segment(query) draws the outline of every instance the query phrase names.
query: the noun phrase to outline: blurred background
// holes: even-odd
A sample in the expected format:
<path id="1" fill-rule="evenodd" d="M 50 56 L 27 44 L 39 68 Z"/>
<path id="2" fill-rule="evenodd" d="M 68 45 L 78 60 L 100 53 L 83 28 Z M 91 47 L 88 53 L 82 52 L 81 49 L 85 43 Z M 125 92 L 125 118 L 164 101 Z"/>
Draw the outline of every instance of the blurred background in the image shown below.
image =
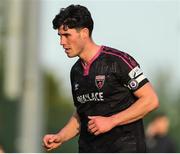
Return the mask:
<path id="1" fill-rule="evenodd" d="M 4 151 L 9 153 L 26 152 L 44 152 L 42 146 L 42 137 L 47 133 L 56 133 L 63 127 L 72 114 L 74 108 L 72 99 L 69 75 L 71 67 L 78 58 L 68 59 L 62 48 L 59 44 L 59 37 L 56 32 L 52 27 L 52 20 L 62 7 L 66 7 L 71 4 L 80 4 L 86 6 L 92 14 L 95 24 L 93 34 L 94 41 L 101 45 L 107 45 L 129 53 L 138 61 L 145 74 L 152 83 L 158 94 L 160 102 L 160 107 L 157 111 L 150 114 L 144 119 L 145 129 L 158 112 L 163 112 L 168 116 L 170 124 L 168 135 L 173 139 L 176 146 L 176 152 L 180 152 L 180 89 L 180 1 L 176 0 L 77 0 L 0 0 L 0 146 Z M 77 145 L 77 137 L 52 152 L 78 152 Z"/>

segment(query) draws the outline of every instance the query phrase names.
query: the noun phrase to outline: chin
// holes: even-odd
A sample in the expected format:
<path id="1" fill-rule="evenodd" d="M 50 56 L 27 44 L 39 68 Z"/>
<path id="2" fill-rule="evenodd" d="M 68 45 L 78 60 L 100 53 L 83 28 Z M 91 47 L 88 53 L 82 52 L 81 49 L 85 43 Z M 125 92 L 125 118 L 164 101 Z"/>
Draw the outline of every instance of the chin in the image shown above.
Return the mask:
<path id="1" fill-rule="evenodd" d="M 70 58 L 73 58 L 77 56 L 75 55 L 68 55 L 68 54 L 66 55 Z"/>

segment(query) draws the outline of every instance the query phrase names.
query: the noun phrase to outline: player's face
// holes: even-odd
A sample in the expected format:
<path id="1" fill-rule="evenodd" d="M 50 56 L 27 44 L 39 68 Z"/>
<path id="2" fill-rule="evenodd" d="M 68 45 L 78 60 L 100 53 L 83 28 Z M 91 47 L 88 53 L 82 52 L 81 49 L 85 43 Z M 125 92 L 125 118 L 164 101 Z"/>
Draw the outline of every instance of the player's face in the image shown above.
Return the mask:
<path id="1" fill-rule="evenodd" d="M 79 56 L 83 50 L 84 48 L 84 41 L 81 34 L 81 30 L 77 30 L 73 28 L 71 30 L 70 28 L 64 29 L 62 25 L 58 30 L 58 35 L 60 35 L 60 45 L 62 45 L 65 50 L 65 54 L 66 53 L 68 57 L 72 58 L 73 57 Z"/>

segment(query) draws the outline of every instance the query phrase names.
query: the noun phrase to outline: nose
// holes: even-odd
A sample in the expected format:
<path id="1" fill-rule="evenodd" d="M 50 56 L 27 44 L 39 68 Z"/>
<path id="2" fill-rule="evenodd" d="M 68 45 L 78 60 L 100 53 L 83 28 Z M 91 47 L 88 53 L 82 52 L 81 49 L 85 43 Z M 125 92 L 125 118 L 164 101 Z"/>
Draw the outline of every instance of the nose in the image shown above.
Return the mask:
<path id="1" fill-rule="evenodd" d="M 60 40 L 60 45 L 62 45 L 62 46 L 66 44 L 66 41 L 64 37 L 61 37 Z"/>

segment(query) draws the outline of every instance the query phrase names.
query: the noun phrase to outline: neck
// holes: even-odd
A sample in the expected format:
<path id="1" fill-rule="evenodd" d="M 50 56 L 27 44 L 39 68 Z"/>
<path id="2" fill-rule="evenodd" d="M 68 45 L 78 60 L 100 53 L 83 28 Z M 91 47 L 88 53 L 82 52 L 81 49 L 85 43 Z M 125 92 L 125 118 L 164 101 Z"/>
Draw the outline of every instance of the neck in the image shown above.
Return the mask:
<path id="1" fill-rule="evenodd" d="M 99 50 L 100 46 L 91 41 L 92 42 L 87 43 L 84 48 L 80 55 L 79 54 L 80 59 L 84 62 L 82 63 L 88 64 L 92 58 L 96 55 Z"/>

